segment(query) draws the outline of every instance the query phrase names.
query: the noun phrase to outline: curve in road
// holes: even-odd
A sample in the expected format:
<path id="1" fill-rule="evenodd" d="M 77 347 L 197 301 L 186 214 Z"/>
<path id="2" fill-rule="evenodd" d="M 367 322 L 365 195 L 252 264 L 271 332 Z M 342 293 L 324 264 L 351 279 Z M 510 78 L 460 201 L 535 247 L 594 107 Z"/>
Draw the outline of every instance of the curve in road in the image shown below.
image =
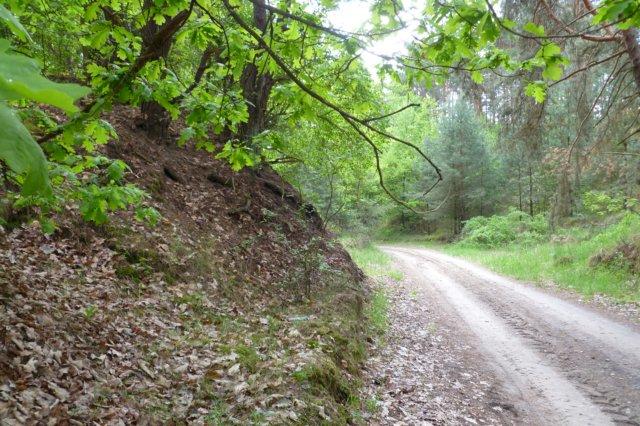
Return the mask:
<path id="1" fill-rule="evenodd" d="M 504 391 L 523 415 L 523 421 L 554 425 L 583 425 L 640 424 L 640 334 L 633 325 L 619 323 L 589 308 L 560 298 L 528 285 L 500 276 L 472 263 L 431 250 L 386 246 L 382 249 L 395 257 L 409 278 L 420 282 L 443 309 L 449 310 L 456 326 L 462 328 L 475 342 L 470 342 L 492 364 L 494 373 L 504 385 Z"/>

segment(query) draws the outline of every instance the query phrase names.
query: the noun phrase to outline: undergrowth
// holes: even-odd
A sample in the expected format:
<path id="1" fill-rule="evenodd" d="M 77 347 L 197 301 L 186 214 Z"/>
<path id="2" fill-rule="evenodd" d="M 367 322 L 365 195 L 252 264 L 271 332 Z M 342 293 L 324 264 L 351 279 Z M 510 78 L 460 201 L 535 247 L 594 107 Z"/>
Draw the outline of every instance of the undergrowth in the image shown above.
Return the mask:
<path id="1" fill-rule="evenodd" d="M 467 258 L 480 263 L 499 273 L 523 280 L 539 283 L 552 282 L 562 287 L 569 288 L 587 296 L 603 294 L 622 301 L 640 301 L 640 279 L 633 271 L 633 267 L 625 257 L 617 254 L 621 246 L 628 247 L 640 233 L 640 215 L 629 212 L 616 223 L 608 225 L 586 225 L 556 230 L 556 234 L 545 237 L 545 241 L 540 241 L 544 227 L 534 228 L 541 232 L 533 239 L 530 230 L 526 238 L 517 238 L 508 244 L 488 245 L 473 238 L 469 238 L 470 232 L 459 243 L 443 246 L 442 250 L 450 254 Z M 617 260 L 609 262 L 598 262 L 599 258 Z M 493 222 L 489 218 L 486 223 Z"/>
<path id="2" fill-rule="evenodd" d="M 489 247 L 497 247 L 516 242 L 523 245 L 532 244 L 545 240 L 549 233 L 549 227 L 547 219 L 542 215 L 531 216 L 521 211 L 512 208 L 507 215 L 496 215 L 488 217 L 480 216 L 473 217 L 466 222 L 462 234 L 462 239 L 460 243 L 465 245 Z"/>
<path id="3" fill-rule="evenodd" d="M 366 341 L 383 333 L 386 325 L 386 297 L 377 291 L 369 297 L 364 294 L 361 284 L 353 281 L 351 276 L 329 266 L 317 248 L 318 242 L 314 240 L 292 253 L 300 258 L 285 284 L 288 291 L 300 296 L 291 303 L 275 304 L 239 315 L 229 315 L 216 309 L 220 303 L 215 293 L 203 290 L 168 297 L 180 311 L 179 318 L 184 324 L 183 337 L 173 344 L 186 350 L 213 347 L 224 358 L 234 359 L 227 366 L 214 368 L 197 383 L 197 400 L 208 412 L 205 419 L 212 424 L 229 424 L 235 422 L 258 425 L 267 424 L 361 424 L 361 412 L 367 405 L 359 400 L 360 373 L 367 354 Z M 155 273 L 179 275 L 188 271 L 194 277 L 210 276 L 213 272 L 194 261 L 187 262 L 178 269 L 147 247 L 134 251 L 118 241 L 115 248 L 122 258 L 115 273 L 122 283 L 143 284 Z M 172 243 L 167 259 L 178 257 L 196 259 L 209 253 L 206 244 L 188 248 Z M 144 409 L 154 419 L 161 423 L 173 419 L 172 408 L 159 402 Z M 236 401 L 236 386 L 248 387 L 260 404 L 243 406 Z M 370 246 L 363 254 L 371 262 L 389 262 L 388 256 Z M 229 375 L 234 363 L 238 365 L 231 378 L 238 381 L 231 391 L 220 388 L 219 380 Z M 273 417 L 274 411 L 289 413 L 289 417 Z M 94 314 L 90 307 L 84 314 L 89 320 Z M 205 333 L 210 327 L 216 330 L 214 337 Z M 272 401 L 269 394 L 283 395 Z"/>

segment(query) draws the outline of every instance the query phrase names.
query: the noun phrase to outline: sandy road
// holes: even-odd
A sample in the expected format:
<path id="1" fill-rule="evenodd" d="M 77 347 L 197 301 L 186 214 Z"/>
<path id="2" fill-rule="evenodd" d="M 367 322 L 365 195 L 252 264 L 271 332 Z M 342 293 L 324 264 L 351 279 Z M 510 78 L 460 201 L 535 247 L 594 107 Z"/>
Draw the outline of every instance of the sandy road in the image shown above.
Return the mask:
<path id="1" fill-rule="evenodd" d="M 514 405 L 523 424 L 568 425 L 640 424 L 640 334 L 636 327 L 617 322 L 589 308 L 559 298 L 527 285 L 502 277 L 474 264 L 430 250 L 387 246 L 382 248 L 394 257 L 409 279 L 418 283 L 435 303 L 450 326 L 460 330 L 460 335 L 487 365 L 501 386 L 503 397 Z"/>

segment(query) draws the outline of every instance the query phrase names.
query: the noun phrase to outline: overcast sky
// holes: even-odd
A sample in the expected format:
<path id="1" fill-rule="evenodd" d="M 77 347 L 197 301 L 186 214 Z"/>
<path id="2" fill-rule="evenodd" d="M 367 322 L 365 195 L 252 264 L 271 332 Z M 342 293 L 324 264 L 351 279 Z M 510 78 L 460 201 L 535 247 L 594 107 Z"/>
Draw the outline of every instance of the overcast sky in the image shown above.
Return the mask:
<path id="1" fill-rule="evenodd" d="M 333 27 L 352 32 L 361 30 L 369 22 L 371 14 L 369 10 L 370 2 L 358 0 L 349 0 L 341 2 L 339 7 L 328 15 L 329 24 Z M 378 55 L 396 56 L 406 52 L 406 44 L 410 42 L 417 26 L 418 22 L 412 15 L 417 15 L 418 11 L 416 7 L 412 5 L 411 13 L 403 13 L 402 18 L 407 25 L 407 28 L 400 30 L 389 35 L 383 39 L 374 43 L 368 50 Z M 377 56 L 368 52 L 362 52 L 362 59 L 369 70 L 373 72 L 375 68 L 382 60 Z M 417 1 L 410 1 L 404 3 L 415 5 Z"/>

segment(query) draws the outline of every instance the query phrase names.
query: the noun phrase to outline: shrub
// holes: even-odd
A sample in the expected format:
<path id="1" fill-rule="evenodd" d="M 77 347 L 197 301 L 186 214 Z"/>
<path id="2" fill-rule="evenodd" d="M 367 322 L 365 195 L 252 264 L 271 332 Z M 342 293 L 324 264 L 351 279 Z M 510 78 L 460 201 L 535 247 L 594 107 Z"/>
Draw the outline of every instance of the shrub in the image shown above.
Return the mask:
<path id="1" fill-rule="evenodd" d="M 601 246 L 610 246 L 625 241 L 631 237 L 640 233 L 640 215 L 632 212 L 627 212 L 616 224 L 609 226 L 600 233 L 594 237 L 593 241 Z"/>
<path id="2" fill-rule="evenodd" d="M 542 215 L 536 215 L 532 217 L 525 213 L 518 210 L 512 209 L 505 215 L 496 215 L 489 217 L 475 217 L 468 220 L 463 228 L 461 244 L 489 247 L 495 247 L 505 245 L 516 241 L 522 244 L 528 244 L 538 242 L 547 238 L 549 231 L 549 226 L 546 218 Z"/>
<path id="3" fill-rule="evenodd" d="M 605 192 L 599 191 L 588 191 L 583 196 L 583 202 L 585 209 L 589 212 L 598 216 L 603 216 L 620 212 L 626 209 L 633 209 L 638 204 L 638 200 L 634 198 L 628 198 L 621 195 L 610 195 Z"/>

